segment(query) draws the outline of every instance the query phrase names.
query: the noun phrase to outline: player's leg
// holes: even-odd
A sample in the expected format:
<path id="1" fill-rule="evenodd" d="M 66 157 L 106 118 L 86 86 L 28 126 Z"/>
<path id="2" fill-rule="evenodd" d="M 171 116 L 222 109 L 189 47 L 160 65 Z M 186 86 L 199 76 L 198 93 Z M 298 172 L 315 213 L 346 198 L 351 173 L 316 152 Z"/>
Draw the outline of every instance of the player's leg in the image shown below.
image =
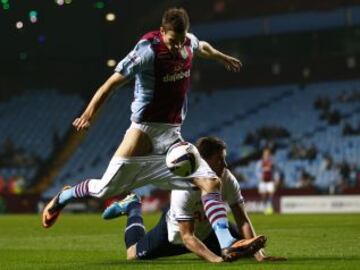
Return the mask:
<path id="1" fill-rule="evenodd" d="M 189 252 L 186 248 L 181 245 L 176 245 L 169 243 L 168 238 L 168 233 L 166 219 L 166 210 L 161 217 L 157 225 L 151 230 L 145 234 L 145 230 L 141 231 L 144 227 L 141 219 L 136 220 L 134 217 L 130 217 L 130 213 L 129 211 L 127 226 L 125 230 L 125 243 L 127 250 L 127 260 L 144 260 L 153 259 L 161 257 L 171 256 L 184 254 Z"/>
<path id="2" fill-rule="evenodd" d="M 269 182 L 267 182 L 266 191 L 267 197 L 266 201 L 266 205 L 264 213 L 268 215 L 269 215 L 273 214 L 274 210 L 273 209 L 273 197 L 275 190 L 275 185 L 273 181 Z"/>
<path id="3" fill-rule="evenodd" d="M 129 197 L 118 203 L 122 209 L 122 213 L 128 215 L 127 224 L 125 230 L 125 245 L 127 249 L 127 259 L 132 260 L 136 259 L 136 245 L 138 241 L 142 239 L 145 235 L 145 227 L 143 221 L 141 210 L 141 203 L 139 199 L 136 195 L 132 194 Z M 103 215 L 104 219 L 106 217 Z"/>
<path id="4" fill-rule="evenodd" d="M 125 158 L 137 156 L 145 156 L 152 151 L 152 144 L 151 140 L 146 133 L 139 129 L 135 128 L 133 123 L 126 133 L 112 160 L 110 162 L 106 171 L 101 179 L 88 179 L 72 187 L 66 187 L 60 192 L 48 203 L 44 209 L 42 219 L 43 226 L 47 228 L 53 225 L 62 210 L 67 204 L 75 199 L 91 196 L 100 198 L 105 196 L 108 192 L 109 187 L 112 181 L 116 178 L 118 173 L 124 164 L 123 159 Z M 127 170 L 130 174 L 123 181 L 127 180 L 131 181 L 134 173 L 137 173 L 138 168 L 134 168 L 132 173 L 131 170 Z M 135 167 L 140 164 L 131 164 Z M 123 184 L 126 185 L 125 181 Z"/>
<path id="5" fill-rule="evenodd" d="M 264 210 L 265 212 L 267 201 L 267 194 L 266 183 L 262 181 L 260 181 L 258 187 L 258 193 L 260 194 L 261 198 L 261 203 L 262 207 Z"/>
<path id="6" fill-rule="evenodd" d="M 127 225 L 125 231 L 125 243 L 127 250 L 127 260 L 141 260 L 154 259 L 160 257 L 179 255 L 190 252 L 186 248 L 181 245 L 174 245 L 168 241 L 168 234 L 166 218 L 167 209 L 165 209 L 157 225 L 151 230 L 145 234 L 142 217 L 140 212 L 141 204 L 140 200 L 133 194 L 121 201 L 112 203 L 109 207 L 104 210 L 103 215 L 103 219 L 112 219 L 122 215 L 128 215 Z"/>
<path id="7" fill-rule="evenodd" d="M 151 231 L 146 234 L 141 211 L 141 203 L 139 198 L 135 194 L 131 194 L 123 200 L 118 202 L 115 202 L 105 209 L 102 215 L 104 219 L 112 219 L 122 215 L 128 215 L 127 224 L 125 230 L 125 244 L 127 251 L 127 260 L 147 259 L 154 258 L 163 255 L 156 251 L 166 244 L 167 244 L 167 229 L 164 225 L 164 216 Z M 158 253 L 158 256 L 154 255 Z"/>
<path id="8" fill-rule="evenodd" d="M 42 221 L 45 228 L 47 228 L 53 225 L 62 209 L 70 202 L 77 198 L 81 198 L 86 197 L 91 195 L 89 194 L 97 194 L 101 190 L 106 187 L 111 180 L 119 169 L 121 165 L 114 161 L 114 158 L 110 163 L 106 171 L 101 179 L 87 179 L 72 187 L 66 187 L 53 198 L 45 207 L 43 211 Z"/>
<path id="9" fill-rule="evenodd" d="M 221 197 L 221 181 L 211 169 L 204 159 L 201 159 L 198 170 L 193 174 L 193 182 L 201 191 L 201 198 L 205 214 L 211 225 L 216 235 L 219 242 L 221 248 L 225 249 L 229 248 L 232 244 L 236 242 L 236 239 L 231 236 L 229 229 L 229 224 L 227 216 L 227 211 L 224 203 Z"/>
<path id="10" fill-rule="evenodd" d="M 59 193 L 47 206 L 44 211 L 43 221 L 45 218 L 44 227 L 49 227 L 47 215 L 50 211 L 48 210 L 56 209 L 53 213 L 58 213 L 70 202 L 76 199 L 89 197 L 104 198 L 123 193 L 148 184 L 155 183 L 155 182 L 165 187 L 168 187 L 167 175 L 170 174 L 165 164 L 165 157 L 158 155 L 149 155 L 147 156 L 132 157 L 124 158 L 115 156 L 111 161 L 106 171 L 101 179 L 89 179 L 78 184 Z"/>
<path id="11" fill-rule="evenodd" d="M 81 198 L 89 196 L 100 197 L 102 196 L 100 195 L 107 186 L 109 182 L 113 179 L 115 175 L 123 164 L 121 161 L 125 158 L 129 158 L 137 156 L 144 156 L 150 153 L 152 148 L 151 142 L 147 134 L 140 130 L 130 127 L 127 131 L 125 135 L 123 140 L 117 150 L 113 158 L 110 162 L 106 171 L 101 179 L 92 179 L 86 180 L 78 184 L 70 189 L 64 191 L 60 193 L 59 198 L 59 203 L 65 205 L 69 202 L 77 198 Z"/>
<path id="12" fill-rule="evenodd" d="M 123 159 L 115 156 L 110 162 L 104 174 L 101 179 L 88 179 L 72 187 L 67 187 L 57 194 L 46 206 L 43 211 L 43 225 L 46 229 L 53 225 L 62 209 L 70 202 L 76 199 L 90 197 L 103 198 L 108 197 L 116 193 L 119 194 L 126 191 L 126 188 L 129 182 L 131 183 L 141 168 L 141 161 L 137 160 L 130 161 L 127 159 Z"/>
<path id="13" fill-rule="evenodd" d="M 218 239 L 221 248 L 226 248 L 232 245 L 236 240 L 230 233 L 229 228 L 229 223 L 227 217 L 227 212 L 225 204 L 222 200 L 220 191 L 221 185 L 220 179 L 216 178 L 206 178 L 198 177 L 193 180 L 197 187 L 201 188 L 202 201 L 205 214 L 211 225 Z"/>
<path id="14" fill-rule="evenodd" d="M 257 239 L 250 240 L 245 243 L 241 240 L 235 239 L 230 233 L 226 207 L 221 197 L 221 181 L 216 177 L 194 177 L 193 182 L 201 189 L 202 195 L 202 201 L 205 214 L 211 225 L 219 243 L 222 251 L 222 255 L 225 260 L 231 260 L 246 256 L 249 252 L 251 253 L 255 250 L 262 248 L 266 241 L 265 237 L 261 236 Z M 207 168 L 203 163 L 198 170 L 197 174 L 201 173 L 205 174 L 203 170 Z"/>
<path id="15" fill-rule="evenodd" d="M 130 194 L 124 199 L 120 201 L 112 203 L 111 205 L 104 210 L 102 217 L 107 220 L 112 219 L 121 215 L 127 215 L 127 224 L 125 230 L 125 244 L 127 251 L 127 260 L 133 260 L 137 258 L 136 253 L 136 246 L 137 242 L 145 236 L 145 227 L 143 221 L 141 210 L 141 202 L 139 197 L 135 194 Z"/>

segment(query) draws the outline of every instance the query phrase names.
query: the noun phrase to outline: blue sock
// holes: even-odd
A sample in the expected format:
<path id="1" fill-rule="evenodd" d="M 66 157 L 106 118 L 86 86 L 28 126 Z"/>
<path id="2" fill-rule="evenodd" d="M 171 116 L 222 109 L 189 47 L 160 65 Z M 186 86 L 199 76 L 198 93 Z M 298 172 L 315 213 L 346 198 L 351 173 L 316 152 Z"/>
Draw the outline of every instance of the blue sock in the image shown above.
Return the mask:
<path id="1" fill-rule="evenodd" d="M 89 190 L 89 183 L 91 180 L 92 179 L 88 179 L 84 181 L 83 181 L 78 184 L 74 186 L 69 189 L 65 190 L 60 193 L 59 199 L 59 203 L 62 204 L 66 204 L 70 202 L 74 199 L 77 198 L 81 198 L 86 197 L 90 195 Z"/>
<path id="2" fill-rule="evenodd" d="M 229 230 L 226 207 L 223 201 L 222 201 L 220 193 L 214 192 L 202 196 L 202 201 L 205 213 L 215 233 L 220 245 L 221 249 L 230 247 L 235 240 L 232 236 Z"/>
<path id="3" fill-rule="evenodd" d="M 132 202 L 128 207 L 128 216 L 127 225 L 125 231 L 125 244 L 127 249 L 137 243 L 140 239 L 144 237 L 145 233 L 145 228 L 143 224 L 143 219 L 141 213 L 141 203 L 137 202 Z"/>
<path id="4" fill-rule="evenodd" d="M 76 198 L 75 195 L 75 187 L 72 187 L 72 188 L 65 190 L 60 193 L 59 199 L 59 203 L 62 204 L 66 204 L 70 202 L 71 201 Z"/>
<path id="5" fill-rule="evenodd" d="M 213 229 L 216 235 L 220 245 L 221 249 L 228 248 L 237 240 L 233 238 L 229 230 L 229 228 L 227 223 L 224 223 L 214 228 Z"/>

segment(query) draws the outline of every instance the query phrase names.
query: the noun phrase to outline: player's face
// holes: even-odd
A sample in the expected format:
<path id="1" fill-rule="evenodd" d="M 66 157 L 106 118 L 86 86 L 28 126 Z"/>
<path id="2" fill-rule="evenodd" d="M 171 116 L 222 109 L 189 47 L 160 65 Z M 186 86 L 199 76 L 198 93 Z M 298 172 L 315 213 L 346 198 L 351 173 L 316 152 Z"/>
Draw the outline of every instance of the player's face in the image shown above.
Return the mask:
<path id="1" fill-rule="evenodd" d="M 174 52 L 178 51 L 182 48 L 185 41 L 186 36 L 186 32 L 182 33 L 178 33 L 173 31 L 174 30 L 166 30 L 163 28 L 161 28 L 160 31 L 162 35 L 163 40 L 165 44 L 169 49 L 169 50 Z"/>
<path id="2" fill-rule="evenodd" d="M 271 156 L 271 152 L 268 150 L 264 150 L 263 155 L 263 160 L 269 160 Z"/>
<path id="3" fill-rule="evenodd" d="M 226 160 L 226 151 L 225 149 L 213 154 L 213 155 L 206 159 L 206 160 L 208 164 L 211 168 L 217 175 L 219 177 L 221 177 L 223 173 L 225 168 L 227 167 Z"/>

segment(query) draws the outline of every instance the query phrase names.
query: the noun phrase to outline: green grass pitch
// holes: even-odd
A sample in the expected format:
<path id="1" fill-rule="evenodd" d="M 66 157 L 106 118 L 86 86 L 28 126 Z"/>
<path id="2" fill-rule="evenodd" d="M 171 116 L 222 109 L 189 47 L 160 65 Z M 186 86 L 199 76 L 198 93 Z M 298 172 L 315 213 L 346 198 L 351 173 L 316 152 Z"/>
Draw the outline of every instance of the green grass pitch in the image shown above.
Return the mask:
<path id="1" fill-rule="evenodd" d="M 40 225 L 40 216 L 32 215 L 10 215 L 0 216 L 0 269 L 102 269 L 170 269 L 174 270 L 181 269 L 294 269 L 360 269 L 360 215 L 276 215 L 270 216 L 250 215 L 257 232 L 268 236 L 267 250 L 268 254 L 285 256 L 289 259 L 284 262 L 274 262 L 258 263 L 252 259 L 240 260 L 236 262 L 215 265 L 202 261 L 192 254 L 149 261 L 129 262 L 125 260 L 125 249 L 123 241 L 123 233 L 126 217 L 111 221 L 103 221 L 99 215 L 82 215 L 62 215 L 57 223 L 53 228 L 45 230 Z M 158 221 L 158 215 L 145 215 L 145 222 L 148 229 Z"/>

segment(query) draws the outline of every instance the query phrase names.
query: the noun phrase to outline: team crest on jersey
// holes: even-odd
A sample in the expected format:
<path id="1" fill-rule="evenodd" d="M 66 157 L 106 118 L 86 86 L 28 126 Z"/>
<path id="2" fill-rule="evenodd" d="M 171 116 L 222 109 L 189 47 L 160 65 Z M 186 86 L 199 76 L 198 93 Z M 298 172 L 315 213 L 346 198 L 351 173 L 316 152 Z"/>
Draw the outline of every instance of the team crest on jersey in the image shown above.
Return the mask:
<path id="1" fill-rule="evenodd" d="M 187 57 L 189 56 L 187 51 L 185 47 L 183 47 L 180 52 L 181 55 L 183 59 L 189 58 Z"/>

